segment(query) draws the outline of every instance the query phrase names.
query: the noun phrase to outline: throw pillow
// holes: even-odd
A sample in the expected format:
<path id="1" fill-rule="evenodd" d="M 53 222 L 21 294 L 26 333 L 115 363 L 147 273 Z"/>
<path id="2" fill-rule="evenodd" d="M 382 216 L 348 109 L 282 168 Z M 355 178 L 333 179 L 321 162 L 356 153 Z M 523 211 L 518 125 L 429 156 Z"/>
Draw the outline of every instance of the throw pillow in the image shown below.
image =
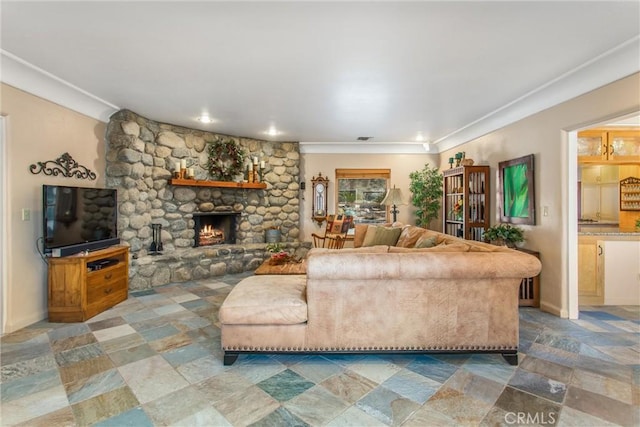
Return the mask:
<path id="1" fill-rule="evenodd" d="M 369 226 L 366 224 L 355 224 L 354 240 L 353 243 L 354 248 L 358 248 L 362 246 Z"/>
<path id="2" fill-rule="evenodd" d="M 436 242 L 437 240 L 436 236 L 431 236 L 429 237 L 425 236 L 421 236 L 416 242 L 414 246 L 416 248 L 428 248 L 436 246 Z"/>
<path id="3" fill-rule="evenodd" d="M 370 226 L 365 237 L 362 246 L 379 246 L 377 245 L 395 246 L 402 231 L 402 228 L 398 227 L 376 227 L 375 231 L 375 235 L 369 240 L 369 233 L 372 231 Z"/>
<path id="4" fill-rule="evenodd" d="M 424 229 L 412 225 L 408 225 L 403 228 L 399 238 L 396 244 L 397 247 L 403 247 L 410 248 L 414 246 L 416 242 L 424 232 Z"/>
<path id="5" fill-rule="evenodd" d="M 364 247 L 370 246 L 374 246 L 375 245 L 376 233 L 378 227 L 370 225 L 368 228 L 361 246 Z"/>

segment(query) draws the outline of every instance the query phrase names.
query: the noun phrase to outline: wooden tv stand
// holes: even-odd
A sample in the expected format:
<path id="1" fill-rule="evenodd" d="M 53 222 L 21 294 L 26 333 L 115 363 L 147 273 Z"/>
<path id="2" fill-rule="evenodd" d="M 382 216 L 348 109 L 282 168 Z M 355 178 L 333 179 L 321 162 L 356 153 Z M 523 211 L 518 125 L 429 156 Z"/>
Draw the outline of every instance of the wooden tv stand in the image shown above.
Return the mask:
<path id="1" fill-rule="evenodd" d="M 125 246 L 114 246 L 106 249 L 64 257 L 48 258 L 48 314 L 50 322 L 78 322 L 86 320 L 127 299 L 128 295 L 128 278 L 129 248 Z"/>

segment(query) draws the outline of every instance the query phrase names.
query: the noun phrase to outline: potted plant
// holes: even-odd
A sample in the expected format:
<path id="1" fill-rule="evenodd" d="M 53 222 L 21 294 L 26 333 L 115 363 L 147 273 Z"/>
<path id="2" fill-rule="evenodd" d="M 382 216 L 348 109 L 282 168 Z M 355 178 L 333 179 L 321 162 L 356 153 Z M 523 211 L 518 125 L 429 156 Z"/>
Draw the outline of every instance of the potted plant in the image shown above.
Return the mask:
<path id="1" fill-rule="evenodd" d="M 519 227 L 506 223 L 503 223 L 487 228 L 484 233 L 484 240 L 493 244 L 501 246 L 507 246 L 513 248 L 515 247 L 517 243 L 524 241 L 524 231 Z"/>
<path id="2" fill-rule="evenodd" d="M 423 170 L 411 172 L 409 175 L 411 182 L 409 188 L 412 194 L 411 203 L 417 208 L 416 213 L 416 225 L 426 228 L 433 219 L 437 218 L 440 210 L 443 191 L 443 176 L 436 167 L 431 168 L 429 164 L 425 164 Z"/>

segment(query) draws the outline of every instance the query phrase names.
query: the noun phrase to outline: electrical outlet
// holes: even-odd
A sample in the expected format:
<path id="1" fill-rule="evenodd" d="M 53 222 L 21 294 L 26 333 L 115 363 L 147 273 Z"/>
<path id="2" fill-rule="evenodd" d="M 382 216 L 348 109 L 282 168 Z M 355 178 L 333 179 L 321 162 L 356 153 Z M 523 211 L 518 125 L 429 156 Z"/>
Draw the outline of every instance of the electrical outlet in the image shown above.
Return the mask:
<path id="1" fill-rule="evenodd" d="M 22 221 L 30 221 L 30 218 L 31 214 L 30 209 L 24 208 L 23 208 L 21 212 L 22 216 Z"/>

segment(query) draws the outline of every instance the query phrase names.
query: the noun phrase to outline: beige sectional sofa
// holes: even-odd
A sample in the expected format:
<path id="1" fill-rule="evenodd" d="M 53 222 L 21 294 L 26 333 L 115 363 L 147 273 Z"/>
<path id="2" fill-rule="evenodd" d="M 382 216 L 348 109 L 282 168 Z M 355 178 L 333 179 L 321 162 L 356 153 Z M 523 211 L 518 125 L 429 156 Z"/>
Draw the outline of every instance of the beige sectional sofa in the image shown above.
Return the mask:
<path id="1" fill-rule="evenodd" d="M 221 338 L 225 364 L 232 364 L 240 353 L 269 352 L 301 353 L 424 352 L 486 352 L 501 353 L 509 363 L 517 364 L 518 336 L 518 289 L 522 278 L 536 276 L 542 266 L 537 258 L 522 252 L 478 242 L 464 240 L 412 226 L 402 227 L 394 246 L 384 245 L 364 246 L 363 229 L 356 231 L 355 248 L 338 250 L 312 249 L 307 256 L 307 275 L 287 276 L 254 276 L 246 278 L 234 287 L 220 308 Z M 416 242 L 429 247 L 416 248 Z M 388 226 L 382 234 L 390 234 Z"/>

